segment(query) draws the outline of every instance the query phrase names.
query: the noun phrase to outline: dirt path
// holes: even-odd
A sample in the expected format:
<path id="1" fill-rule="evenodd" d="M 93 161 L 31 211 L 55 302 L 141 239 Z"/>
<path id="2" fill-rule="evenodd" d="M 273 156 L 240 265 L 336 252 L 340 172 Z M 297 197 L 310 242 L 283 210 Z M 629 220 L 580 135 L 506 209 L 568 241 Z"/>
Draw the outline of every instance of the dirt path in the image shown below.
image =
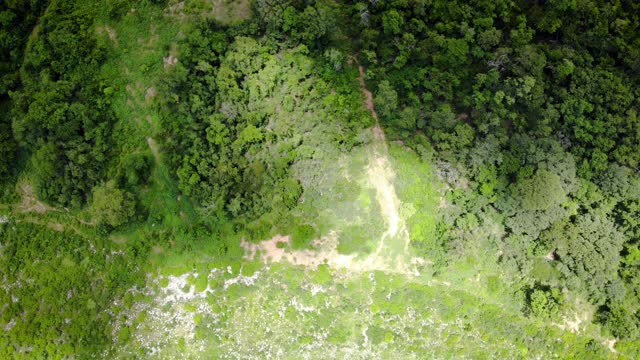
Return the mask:
<path id="1" fill-rule="evenodd" d="M 152 152 L 153 155 L 156 162 L 156 164 L 160 164 L 160 154 L 158 146 L 154 139 L 150 137 L 147 137 L 147 142 L 149 147 Z"/>
<path id="2" fill-rule="evenodd" d="M 390 267 L 396 267 L 400 269 L 407 269 L 408 264 L 406 262 L 410 255 L 409 250 L 410 237 L 399 211 L 401 203 L 396 193 L 394 185 L 395 173 L 390 163 L 388 149 L 384 132 L 380 126 L 371 91 L 367 88 L 364 78 L 364 67 L 358 63 L 359 74 L 358 79 L 361 91 L 365 98 L 365 107 L 370 111 L 376 122 L 373 128 L 374 139 L 369 157 L 369 164 L 367 172 L 369 182 L 376 191 L 376 197 L 381 209 L 387 227 L 373 256 L 373 262 L 379 262 L 390 263 Z"/>
<path id="3" fill-rule="evenodd" d="M 358 64 L 358 68 L 359 72 L 358 81 L 360 85 L 360 89 L 365 97 L 364 106 L 370 111 L 376 122 L 373 128 L 374 138 L 379 141 L 386 141 L 384 133 L 380 126 L 378 117 L 373 100 L 373 96 L 371 92 L 366 86 L 364 78 L 364 69 L 362 65 Z M 386 143 L 383 144 L 386 146 Z"/>
<path id="4" fill-rule="evenodd" d="M 394 183 L 395 174 L 387 158 L 380 156 L 374 156 L 371 160 L 367 173 L 370 182 L 376 190 L 376 197 L 381 209 L 382 215 L 385 220 L 387 227 L 376 250 L 375 255 L 382 258 L 393 256 L 401 256 L 408 254 L 409 248 L 410 238 L 405 226 L 404 221 L 401 217 L 399 211 L 401 203 L 397 196 L 393 183 Z"/>
<path id="5" fill-rule="evenodd" d="M 365 107 L 371 112 L 373 116 L 376 120 L 376 126 L 378 126 L 378 116 L 374 106 L 373 96 L 370 90 L 366 86 L 364 78 L 364 69 L 362 65 L 358 64 L 358 68 L 359 72 L 358 81 L 360 85 L 360 89 L 365 96 Z"/>

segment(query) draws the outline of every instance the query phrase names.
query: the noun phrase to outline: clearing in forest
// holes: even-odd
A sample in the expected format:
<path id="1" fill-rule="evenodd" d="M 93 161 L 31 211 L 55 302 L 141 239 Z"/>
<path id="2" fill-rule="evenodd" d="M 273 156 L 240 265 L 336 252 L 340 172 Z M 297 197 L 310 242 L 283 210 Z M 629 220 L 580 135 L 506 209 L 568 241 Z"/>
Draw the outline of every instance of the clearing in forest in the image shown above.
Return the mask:
<path id="1" fill-rule="evenodd" d="M 195 18 L 211 18 L 222 24 L 229 25 L 247 19 L 251 16 L 251 2 L 247 0 L 186 0 L 184 1 L 174 1 L 166 10 L 165 15 L 171 17 L 183 20 L 187 20 Z"/>
<path id="2" fill-rule="evenodd" d="M 37 199 L 37 197 L 35 196 L 33 187 L 29 184 L 23 184 L 20 188 L 22 197 L 22 201 L 18 207 L 18 211 L 23 213 L 34 212 L 38 213 L 43 214 L 50 211 L 56 211 L 56 208 L 51 207 Z"/>
<path id="3" fill-rule="evenodd" d="M 314 268 L 321 264 L 326 264 L 332 267 L 361 272 L 378 270 L 387 272 L 420 275 L 415 266 L 426 263 L 424 259 L 412 255 L 410 249 L 410 237 L 405 221 L 399 212 L 402 204 L 396 192 L 395 183 L 396 175 L 390 160 L 390 156 L 384 133 L 379 124 L 371 92 L 367 89 L 364 79 L 364 69 L 360 64 L 358 81 L 365 100 L 364 104 L 375 120 L 375 125 L 371 130 L 373 140 L 366 146 L 367 166 L 360 173 L 365 175 L 363 182 L 364 187 L 374 191 L 380 214 L 384 222 L 385 229 L 380 238 L 375 240 L 375 249 L 370 254 L 341 254 L 338 250 L 338 231 L 334 230 L 325 236 L 312 242 L 313 249 L 289 250 L 290 236 L 279 236 L 254 244 L 246 241 L 242 242 L 246 260 L 253 260 L 258 253 L 262 262 L 278 262 L 285 261 L 292 264 Z"/>

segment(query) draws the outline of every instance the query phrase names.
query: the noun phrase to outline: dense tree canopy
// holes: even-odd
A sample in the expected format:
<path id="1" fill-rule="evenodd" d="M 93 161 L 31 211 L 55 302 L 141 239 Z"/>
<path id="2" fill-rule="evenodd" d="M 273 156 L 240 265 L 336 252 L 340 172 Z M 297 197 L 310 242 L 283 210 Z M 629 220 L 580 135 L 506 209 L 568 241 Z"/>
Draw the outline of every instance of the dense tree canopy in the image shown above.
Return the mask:
<path id="1" fill-rule="evenodd" d="M 21 72 L 22 88 L 11 94 L 14 105 L 12 116 L 14 136 L 24 148 L 34 154 L 33 168 L 37 174 L 37 189 L 40 196 L 47 200 L 62 204 L 79 206 L 85 201 L 93 186 L 104 176 L 105 168 L 111 152 L 110 128 L 113 121 L 110 108 L 103 97 L 100 81 L 96 74 L 104 57 L 104 50 L 98 46 L 92 18 L 87 9 L 72 2 L 55 1 L 48 8 L 27 46 L 24 62 Z"/>
<path id="2" fill-rule="evenodd" d="M 497 209 L 506 237 L 499 242 L 505 263 L 514 261 L 526 277 L 542 255 L 553 258 L 550 265 L 565 276 L 556 289 L 567 287 L 587 293 L 593 304 L 607 304 L 600 309 L 609 328 L 617 335 L 638 327 L 638 299 L 636 275 L 620 278 L 621 272 L 637 274 L 635 265 L 625 267 L 624 255 L 632 259 L 637 240 L 635 221 L 631 221 L 638 195 L 639 132 L 638 99 L 638 5 L 627 1 L 548 1 L 544 2 L 480 1 L 471 3 L 460 1 L 353 2 L 350 21 L 367 72 L 378 87 L 376 104 L 389 133 L 418 150 L 429 140 L 442 164 L 441 174 L 457 192 L 466 191 L 468 195 L 453 197 L 452 226 L 470 227 L 465 219 L 482 218 Z M 612 287 L 625 289 L 624 302 L 628 312 L 622 313 L 620 302 L 607 295 Z M 540 291 L 530 298 L 540 315 L 549 300 Z M 464 249 L 456 239 L 451 245 L 454 249 Z M 451 231 L 445 231 L 442 236 L 451 242 Z"/>
<path id="3" fill-rule="evenodd" d="M 171 135 L 171 140 L 167 145 L 174 149 L 176 169 L 181 190 L 196 199 L 206 208 L 222 210 L 236 218 L 246 216 L 254 219 L 269 213 L 276 213 L 295 207 L 302 192 L 299 182 L 290 175 L 289 167 L 294 161 L 325 156 L 318 150 L 314 150 L 315 136 L 322 131 L 337 148 L 347 149 L 354 145 L 353 131 L 360 128 L 362 120 L 333 104 L 326 82 L 314 70 L 314 60 L 308 57 L 308 48 L 303 44 L 275 54 L 264 45 L 250 37 L 238 37 L 229 45 L 224 33 L 203 27 L 191 34 L 187 41 L 197 43 L 187 55 L 186 67 L 175 70 L 175 75 L 180 77 L 169 82 L 167 91 L 176 96 L 174 102 L 167 104 L 179 117 L 167 119 L 169 127 L 178 126 Z M 203 37 L 208 37 L 210 41 L 198 41 Z M 340 93 L 338 100 L 345 97 Z"/>

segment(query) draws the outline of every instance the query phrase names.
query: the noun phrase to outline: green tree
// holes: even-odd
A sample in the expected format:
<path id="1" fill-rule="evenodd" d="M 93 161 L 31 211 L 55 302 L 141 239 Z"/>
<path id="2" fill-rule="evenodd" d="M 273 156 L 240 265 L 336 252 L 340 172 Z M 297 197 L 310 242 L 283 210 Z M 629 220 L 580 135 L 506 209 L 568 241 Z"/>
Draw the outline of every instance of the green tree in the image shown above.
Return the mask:
<path id="1" fill-rule="evenodd" d="M 640 199 L 640 178 L 629 168 L 615 164 L 610 164 L 606 172 L 600 175 L 596 181 L 607 194 L 618 199 Z"/>
<path id="2" fill-rule="evenodd" d="M 380 82 L 374 99 L 374 103 L 379 114 L 384 117 L 389 118 L 393 116 L 398 106 L 398 97 L 397 93 L 388 80 L 384 80 Z"/>
<path id="3" fill-rule="evenodd" d="M 556 316 L 558 312 L 560 304 L 560 292 L 555 288 L 549 291 L 548 290 L 536 289 L 530 294 L 529 304 L 531 312 L 536 316 L 542 318 L 547 318 Z"/>
<path id="4" fill-rule="evenodd" d="M 611 334 L 617 338 L 624 339 L 637 340 L 640 335 L 640 318 L 639 314 L 635 313 L 623 304 L 614 304 L 611 308 L 599 314 L 600 320 L 611 333 Z"/>
<path id="5" fill-rule="evenodd" d="M 15 162 L 16 157 L 17 145 L 13 137 L 11 129 L 9 125 L 5 123 L 4 124 L 0 118 L 0 183 L 9 175 Z"/>
<path id="6" fill-rule="evenodd" d="M 400 33 L 404 20 L 403 16 L 399 12 L 394 9 L 385 12 L 382 16 L 382 21 L 384 32 L 389 35 L 396 35 Z"/>
<path id="7" fill-rule="evenodd" d="M 567 196 L 563 187 L 561 178 L 557 175 L 546 170 L 539 170 L 531 177 L 523 180 L 517 183 L 513 189 L 515 197 L 520 200 L 520 203 L 523 209 L 529 211 L 534 211 L 538 210 L 542 211 L 559 206 L 567 200 Z"/>
<path id="8" fill-rule="evenodd" d="M 86 6 L 70 1 L 51 1 L 46 11 L 40 19 L 37 31 L 28 41 L 20 74 L 21 88 L 9 94 L 13 103 L 11 115 L 14 135 L 26 154 L 33 154 L 37 188 L 42 199 L 69 206 L 79 206 L 84 203 L 93 186 L 105 176 L 109 156 L 114 152 L 111 140 L 111 126 L 114 116 L 101 88 L 102 79 L 98 79 L 101 64 L 104 60 L 105 49 L 98 45 L 96 32 L 93 25 L 95 15 Z M 47 156 L 43 152 L 48 150 L 52 151 Z M 39 2 L 33 0 L 32 6 Z"/>
<path id="9" fill-rule="evenodd" d="M 122 158 L 117 170 L 116 175 L 119 185 L 126 187 L 138 186 L 147 183 L 151 170 L 153 161 L 151 156 L 148 155 L 135 153 L 136 154 L 129 154 Z"/>
<path id="10" fill-rule="evenodd" d="M 91 208 L 94 218 L 98 223 L 108 225 L 113 227 L 117 227 L 129 221 L 135 212 L 135 204 L 132 195 L 122 190 L 117 188 L 115 182 L 111 181 L 104 184 L 96 186 L 93 191 Z"/>
<path id="11" fill-rule="evenodd" d="M 59 174 L 57 170 L 58 158 L 58 151 L 53 143 L 48 143 L 39 147 L 32 157 L 31 162 L 35 178 L 34 184 L 39 197 L 45 199 L 50 198 L 51 192 L 51 188 L 60 185 Z"/>
<path id="12" fill-rule="evenodd" d="M 606 300 L 606 287 L 609 282 L 616 278 L 620 260 L 620 253 L 623 247 L 624 237 L 617 229 L 613 222 L 601 215 L 587 213 L 579 216 L 572 222 L 567 222 L 558 225 L 545 235 L 551 237 L 557 248 L 556 252 L 560 259 L 558 269 L 568 277 L 569 283 L 574 289 L 585 289 L 590 296 L 592 303 L 601 304 Z"/>

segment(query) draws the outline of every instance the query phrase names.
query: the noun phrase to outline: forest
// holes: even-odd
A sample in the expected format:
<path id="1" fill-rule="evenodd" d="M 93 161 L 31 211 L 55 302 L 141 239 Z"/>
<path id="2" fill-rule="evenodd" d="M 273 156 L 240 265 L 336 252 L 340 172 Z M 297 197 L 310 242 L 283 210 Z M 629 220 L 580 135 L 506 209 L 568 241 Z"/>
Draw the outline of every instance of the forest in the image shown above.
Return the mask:
<path id="1" fill-rule="evenodd" d="M 424 358 L 558 358 L 637 359 L 640 355 L 640 4 L 630 0 L 359 0 L 4 0 L 0 10 L 0 358 Z"/>

